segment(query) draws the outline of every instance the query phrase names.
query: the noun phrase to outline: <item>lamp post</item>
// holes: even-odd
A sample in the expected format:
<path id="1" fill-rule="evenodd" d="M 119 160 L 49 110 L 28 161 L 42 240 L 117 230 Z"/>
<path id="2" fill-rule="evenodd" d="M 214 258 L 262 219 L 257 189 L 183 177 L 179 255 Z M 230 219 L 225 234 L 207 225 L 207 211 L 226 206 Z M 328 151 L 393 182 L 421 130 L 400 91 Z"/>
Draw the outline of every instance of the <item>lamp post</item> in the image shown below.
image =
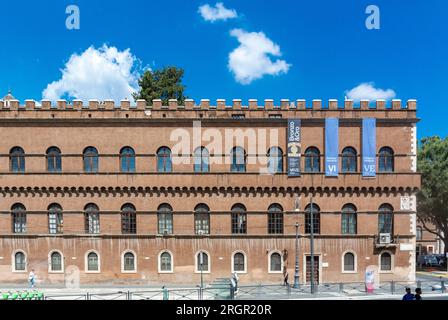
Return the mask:
<path id="1" fill-rule="evenodd" d="M 201 280 L 200 289 L 200 298 L 202 301 L 203 287 L 203 252 L 201 251 L 199 255 L 200 274 L 200 282 Z"/>
<path id="2" fill-rule="evenodd" d="M 299 243 L 298 245 L 299 237 L 298 231 L 299 225 L 297 221 L 295 225 L 296 230 L 296 234 L 295 253 L 296 254 L 295 261 L 295 268 L 294 283 L 293 288 L 298 289 L 299 287 Z"/>

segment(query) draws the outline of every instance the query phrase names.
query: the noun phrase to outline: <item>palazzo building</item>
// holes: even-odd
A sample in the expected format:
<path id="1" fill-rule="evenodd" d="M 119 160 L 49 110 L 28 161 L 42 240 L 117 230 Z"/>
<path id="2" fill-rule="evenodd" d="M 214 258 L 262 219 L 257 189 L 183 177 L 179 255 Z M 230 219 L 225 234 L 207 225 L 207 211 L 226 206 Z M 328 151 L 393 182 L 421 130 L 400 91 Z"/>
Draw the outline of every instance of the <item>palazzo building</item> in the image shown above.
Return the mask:
<path id="1" fill-rule="evenodd" d="M 25 284 L 29 272 L 34 269 L 40 285 L 63 285 L 69 281 L 77 281 L 84 286 L 105 285 L 128 285 L 199 284 L 201 275 L 206 283 L 238 273 L 241 283 L 282 283 L 284 270 L 288 270 L 290 283 L 294 279 L 297 228 L 300 283 L 310 283 L 310 232 L 314 234 L 315 278 L 319 283 L 338 282 L 364 282 L 366 270 L 374 270 L 376 281 L 413 281 L 415 276 L 416 213 L 414 196 L 420 187 L 420 176 L 416 171 L 416 100 L 410 100 L 406 103 L 362 100 L 359 106 L 352 101 L 311 101 L 267 100 L 263 103 L 217 100 L 216 104 L 204 99 L 197 103 L 189 99 L 181 106 L 174 99 L 166 106 L 156 99 L 150 107 L 144 100 L 138 100 L 135 105 L 126 100 L 116 103 L 110 100 L 39 102 L 27 100 L 22 105 L 9 94 L 0 103 L 0 280 L 2 284 Z M 368 144 L 375 149 L 369 170 L 363 150 Z M 373 120 L 373 136 L 365 137 L 364 119 Z M 325 156 L 331 143 L 336 152 L 333 159 Z M 298 127 L 297 136 L 289 136 L 290 123 Z M 327 131 L 327 119 L 333 119 L 333 131 Z M 336 164 L 336 175 L 326 162 Z M 290 138 L 298 140 L 288 148 Z"/>

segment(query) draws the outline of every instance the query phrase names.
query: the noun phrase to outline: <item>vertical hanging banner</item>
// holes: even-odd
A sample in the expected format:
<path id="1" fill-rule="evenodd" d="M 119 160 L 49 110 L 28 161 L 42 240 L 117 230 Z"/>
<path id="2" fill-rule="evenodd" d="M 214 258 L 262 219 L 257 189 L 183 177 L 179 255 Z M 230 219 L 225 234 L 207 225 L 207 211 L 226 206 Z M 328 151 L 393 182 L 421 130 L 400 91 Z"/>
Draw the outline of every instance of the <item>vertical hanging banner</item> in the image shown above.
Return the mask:
<path id="1" fill-rule="evenodd" d="M 301 119 L 288 119 L 287 144 L 287 156 L 288 154 L 287 160 L 288 176 L 292 177 L 296 176 L 300 176 L 300 166 L 301 144 Z"/>
<path id="2" fill-rule="evenodd" d="M 376 118 L 363 118 L 362 123 L 362 176 L 367 177 L 376 177 Z"/>
<path id="3" fill-rule="evenodd" d="M 339 145 L 338 140 L 339 118 L 326 118 L 325 121 L 325 176 L 338 176 L 339 170 Z"/>

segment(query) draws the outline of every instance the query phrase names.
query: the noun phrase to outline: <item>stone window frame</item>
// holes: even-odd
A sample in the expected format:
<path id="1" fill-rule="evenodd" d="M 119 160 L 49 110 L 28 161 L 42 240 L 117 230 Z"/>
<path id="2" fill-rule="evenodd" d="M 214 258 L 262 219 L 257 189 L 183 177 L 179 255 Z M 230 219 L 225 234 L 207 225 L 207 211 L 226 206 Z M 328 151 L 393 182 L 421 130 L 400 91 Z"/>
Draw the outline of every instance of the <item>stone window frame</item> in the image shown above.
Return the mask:
<path id="1" fill-rule="evenodd" d="M 358 257 L 355 251 L 353 250 L 347 250 L 343 252 L 341 258 L 341 273 L 345 273 L 352 274 L 358 273 Z M 345 256 L 348 252 L 349 253 L 353 254 L 354 258 L 354 270 L 345 270 Z"/>
<path id="2" fill-rule="evenodd" d="M 165 274 L 175 273 L 174 272 L 174 257 L 173 253 L 169 250 L 163 250 L 159 252 L 158 257 L 158 273 Z M 163 253 L 167 253 L 170 254 L 171 258 L 171 270 L 162 270 L 161 267 L 161 257 Z"/>
<path id="3" fill-rule="evenodd" d="M 239 274 L 246 274 L 248 269 L 248 258 L 246 253 L 242 250 L 234 250 L 236 251 L 232 252 L 231 259 L 231 272 L 233 273 L 235 272 Z M 234 258 L 237 253 L 241 253 L 244 257 L 244 270 L 242 271 L 238 271 L 234 270 Z"/>
<path id="4" fill-rule="evenodd" d="M 383 250 L 378 256 L 378 267 L 379 273 L 390 273 L 388 274 L 394 273 L 394 255 L 391 251 L 387 250 Z M 381 265 L 381 258 L 384 253 L 388 253 L 391 257 L 391 269 L 389 270 L 382 270 Z"/>
<path id="5" fill-rule="evenodd" d="M 63 253 L 60 250 L 54 249 L 50 251 L 48 255 L 48 273 L 55 274 L 60 274 L 65 272 L 65 268 L 64 257 Z M 59 253 L 61 257 L 61 270 L 52 270 L 52 261 L 51 257 L 53 253 Z"/>
<path id="6" fill-rule="evenodd" d="M 14 251 L 13 252 L 11 256 L 11 269 L 13 273 L 27 273 L 28 267 L 28 257 L 27 253 L 23 250 L 22 249 L 18 249 Z M 21 253 L 24 254 L 25 260 L 25 269 L 23 270 L 17 270 L 16 267 L 16 262 L 15 257 L 17 253 Z"/>
<path id="7" fill-rule="evenodd" d="M 84 261 L 85 273 L 101 273 L 101 257 L 98 251 L 93 249 L 91 249 L 85 252 Z M 90 253 L 94 253 L 97 255 L 98 261 L 98 270 L 89 270 L 88 267 L 88 257 Z"/>
<path id="8" fill-rule="evenodd" d="M 128 274 L 136 274 L 138 269 L 138 262 L 137 255 L 135 251 L 130 249 L 125 249 L 121 254 L 121 273 Z M 132 270 L 125 270 L 124 267 L 124 257 L 126 253 L 130 253 L 133 254 L 134 258 L 134 269 Z"/>
<path id="9" fill-rule="evenodd" d="M 196 252 L 194 256 L 195 266 L 195 273 L 198 274 L 202 273 L 205 274 L 210 274 L 211 272 L 211 256 L 209 252 L 205 250 L 201 249 Z M 206 271 L 202 271 L 198 269 L 199 265 L 198 264 L 198 255 L 202 252 L 208 255 L 208 270 Z"/>
<path id="10" fill-rule="evenodd" d="M 282 253 L 280 250 L 270 250 L 268 254 L 268 273 L 271 274 L 282 274 L 283 272 L 284 267 L 284 263 Z M 281 267 L 279 271 L 273 271 L 271 268 L 271 258 L 274 253 L 278 253 L 280 255 Z"/>

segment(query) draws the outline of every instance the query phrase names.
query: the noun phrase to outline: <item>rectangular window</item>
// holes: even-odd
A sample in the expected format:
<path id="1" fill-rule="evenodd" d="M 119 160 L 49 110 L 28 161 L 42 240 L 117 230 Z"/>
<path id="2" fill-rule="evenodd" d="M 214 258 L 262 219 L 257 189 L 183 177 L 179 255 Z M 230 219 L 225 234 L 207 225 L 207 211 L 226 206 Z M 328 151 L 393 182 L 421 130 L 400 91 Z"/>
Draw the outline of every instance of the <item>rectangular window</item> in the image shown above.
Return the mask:
<path id="1" fill-rule="evenodd" d="M 173 232 L 173 217 L 171 213 L 160 213 L 158 214 L 159 224 L 158 223 L 159 230 L 159 234 L 172 234 Z"/>
<path id="2" fill-rule="evenodd" d="M 54 213 L 49 213 L 49 233 L 52 234 L 62 234 L 63 232 L 63 225 L 62 214 Z"/>
<path id="3" fill-rule="evenodd" d="M 195 233 L 198 234 L 209 234 L 210 230 L 209 229 L 209 214 L 207 213 L 196 213 L 195 216 Z"/>
<path id="4" fill-rule="evenodd" d="M 269 213 L 268 216 L 268 233 L 271 234 L 283 234 L 283 213 Z"/>
<path id="5" fill-rule="evenodd" d="M 26 213 L 24 212 L 18 212 L 13 214 L 13 233 L 26 233 Z"/>
<path id="6" fill-rule="evenodd" d="M 379 219 L 379 233 L 388 233 L 392 234 L 393 226 L 393 215 L 390 213 L 380 213 L 378 217 Z"/>
<path id="7" fill-rule="evenodd" d="M 135 213 L 123 213 L 122 216 L 123 221 L 122 222 L 122 230 L 124 234 L 136 234 L 136 217 Z"/>
<path id="8" fill-rule="evenodd" d="M 356 226 L 356 214 L 344 213 L 342 215 L 342 234 L 355 234 L 357 233 Z"/>
<path id="9" fill-rule="evenodd" d="M 246 234 L 247 232 L 247 215 L 244 213 L 238 213 L 234 212 L 233 214 L 232 212 L 232 233 L 235 234 Z"/>
<path id="10" fill-rule="evenodd" d="M 99 234 L 100 232 L 99 214 L 97 213 L 90 213 L 86 214 L 86 233 L 91 234 Z"/>

